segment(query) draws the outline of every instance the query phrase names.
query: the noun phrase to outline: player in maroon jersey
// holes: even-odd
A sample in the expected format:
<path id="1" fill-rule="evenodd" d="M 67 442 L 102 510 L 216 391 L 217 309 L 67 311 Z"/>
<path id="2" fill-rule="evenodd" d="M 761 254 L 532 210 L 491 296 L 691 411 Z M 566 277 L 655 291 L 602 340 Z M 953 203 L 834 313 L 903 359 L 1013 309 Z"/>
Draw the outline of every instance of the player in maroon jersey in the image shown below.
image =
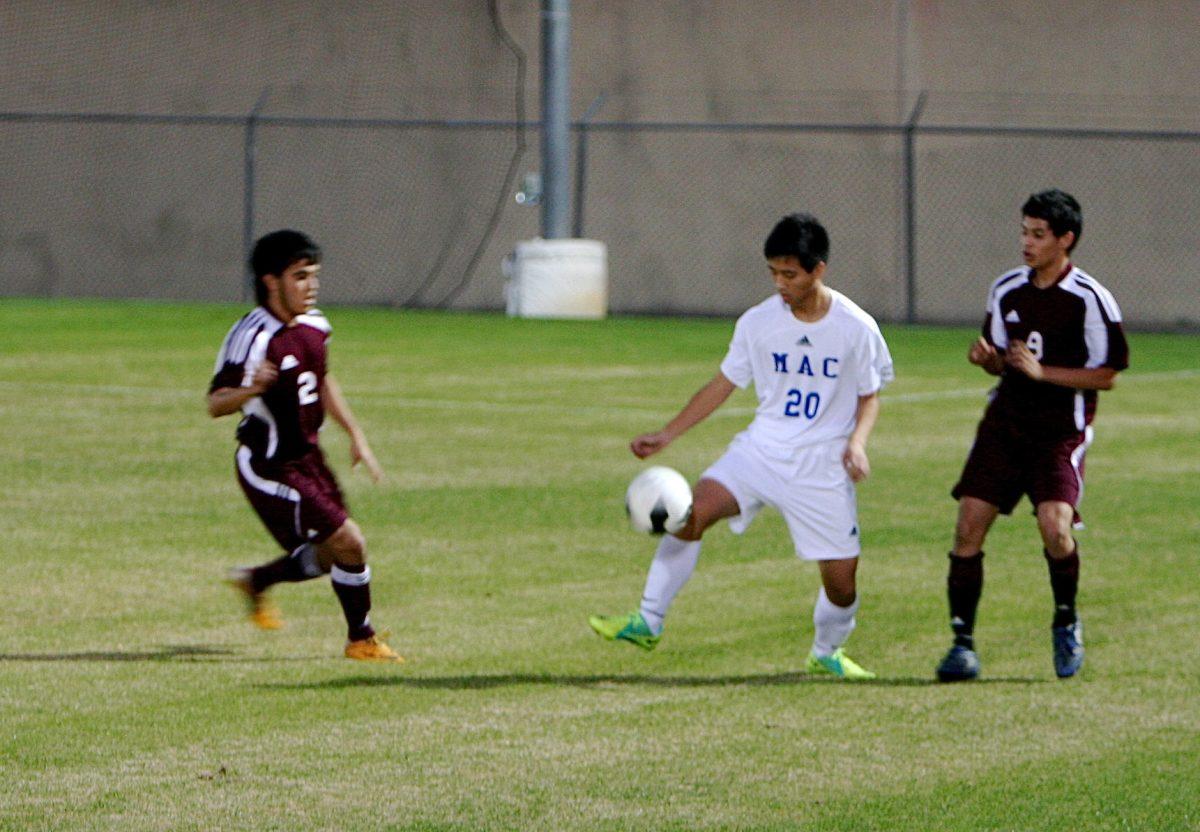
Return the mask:
<path id="1" fill-rule="evenodd" d="M 1117 374 L 1128 366 L 1128 348 L 1121 324 L 1121 313 L 1111 294 L 1095 279 L 1071 263 L 1070 256 L 1082 232 L 1081 207 L 1072 196 L 1056 189 L 1033 194 L 1023 206 L 1021 240 L 1025 266 L 1008 272 L 993 282 L 981 337 L 969 348 L 968 361 L 1001 378 L 979 425 L 974 444 L 952 494 L 960 502 L 947 583 L 954 643 L 936 671 L 942 682 L 974 679 L 980 671 L 973 639 L 975 615 L 983 584 L 983 541 L 998 514 L 1010 514 L 1022 495 L 1028 495 L 1033 504 L 1048 566 L 1055 607 L 1051 628 L 1055 672 L 1061 679 L 1076 675 L 1083 661 L 1082 626 L 1075 608 L 1080 560 L 1073 530 L 1080 520 L 1076 509 L 1083 492 L 1084 456 L 1091 439 L 1098 390 L 1112 389 Z"/>
<path id="2" fill-rule="evenodd" d="M 251 505 L 285 554 L 257 567 L 235 569 L 229 581 L 248 599 L 252 621 L 266 630 L 282 626 L 276 609 L 266 600 L 265 591 L 276 583 L 304 581 L 328 573 L 349 627 L 345 655 L 353 659 L 403 661 L 376 633 L 370 622 L 370 575 L 363 534 L 349 514 L 335 477 L 325 463 L 317 438 L 326 410 L 350 437 L 352 464 L 362 463 L 376 482 L 383 474 L 333 375 L 328 372 L 326 346 L 331 327 L 315 306 L 318 291 L 321 251 L 315 242 L 298 231 L 280 230 L 258 239 L 251 257 L 259 305 L 231 328 L 220 350 L 208 394 L 208 413 L 215 418 L 241 411 L 236 458 L 238 481 Z"/>

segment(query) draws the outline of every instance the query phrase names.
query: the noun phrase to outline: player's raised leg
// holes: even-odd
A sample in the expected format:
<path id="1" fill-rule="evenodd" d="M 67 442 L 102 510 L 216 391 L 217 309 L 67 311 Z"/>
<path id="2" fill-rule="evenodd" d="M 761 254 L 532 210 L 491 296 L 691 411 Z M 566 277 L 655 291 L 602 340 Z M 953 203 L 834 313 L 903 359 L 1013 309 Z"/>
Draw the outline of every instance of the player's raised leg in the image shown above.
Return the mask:
<path id="1" fill-rule="evenodd" d="M 370 585 L 371 572 L 366 560 L 366 541 L 361 531 L 353 519 L 347 519 L 337 531 L 317 547 L 320 560 L 329 566 L 332 586 L 341 605 L 348 627 L 345 654 L 348 659 L 401 662 L 403 658 L 390 648 L 376 632 L 370 622 L 369 614 L 371 606 Z"/>
<path id="2" fill-rule="evenodd" d="M 858 557 L 818 561 L 822 582 L 814 608 L 813 617 L 815 631 L 812 649 L 806 662 L 806 672 L 814 674 L 828 674 L 848 680 L 867 680 L 876 678 L 876 674 L 863 668 L 846 656 L 842 646 L 856 626 L 855 616 L 859 605 L 856 589 L 856 573 Z"/>
<path id="3" fill-rule="evenodd" d="M 320 566 L 314 545 L 306 540 L 301 519 L 317 522 L 307 509 L 313 503 L 311 487 L 305 482 L 289 482 L 285 472 L 261 466 L 247 446 L 240 446 L 235 455 L 238 482 L 249 503 L 269 533 L 287 554 L 255 567 L 239 567 L 230 571 L 227 580 L 244 598 L 248 606 L 250 619 L 258 628 L 271 630 L 282 628 L 283 622 L 278 610 L 267 598 L 267 591 L 276 584 L 301 582 L 322 576 L 327 570 Z M 343 520 L 339 515 L 331 529 Z"/>
<path id="4" fill-rule="evenodd" d="M 270 630 L 280 629 L 284 624 L 277 607 L 266 597 L 266 591 L 277 583 L 306 581 L 324 574 L 324 570 L 319 566 L 315 549 L 312 544 L 304 543 L 280 558 L 255 567 L 238 567 L 231 570 L 227 580 L 246 600 L 251 621 L 261 629 Z"/>
<path id="5" fill-rule="evenodd" d="M 623 640 L 647 650 L 653 650 L 660 640 L 666 614 L 673 600 L 690 578 L 697 564 L 704 532 L 720 519 L 738 514 L 740 510 L 734 496 L 720 483 L 711 479 L 701 479 L 697 484 L 693 497 L 693 512 L 684 528 L 673 535 L 664 535 L 660 541 L 647 575 L 642 601 L 638 610 L 622 615 L 603 616 L 595 614 L 589 618 L 589 624 L 598 634 L 609 640 Z"/>

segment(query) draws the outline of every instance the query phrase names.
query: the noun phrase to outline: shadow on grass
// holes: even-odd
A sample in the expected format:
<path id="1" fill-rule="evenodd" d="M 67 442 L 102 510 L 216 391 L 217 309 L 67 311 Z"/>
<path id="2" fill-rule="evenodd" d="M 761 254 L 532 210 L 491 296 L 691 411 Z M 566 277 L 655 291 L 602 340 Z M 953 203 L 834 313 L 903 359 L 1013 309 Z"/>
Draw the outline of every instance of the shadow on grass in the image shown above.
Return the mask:
<path id="1" fill-rule="evenodd" d="M 66 653 L 0 653 L 0 661 L 13 662 L 19 661 L 42 662 L 155 662 L 178 661 L 201 661 L 234 656 L 235 651 L 195 645 L 169 645 L 150 650 L 122 651 L 86 651 Z"/>
<path id="2" fill-rule="evenodd" d="M 636 686 L 678 688 L 727 687 L 743 686 L 750 687 L 841 684 L 840 680 L 827 677 L 812 676 L 802 672 L 718 676 L 590 675 L 544 674 L 508 674 L 435 677 L 416 677 L 396 675 L 353 676 L 319 682 L 293 683 L 259 683 L 256 688 L 268 690 L 322 690 L 364 687 L 400 687 L 414 689 L 454 690 L 481 690 L 524 685 L 539 685 L 593 688 Z M 855 687 L 921 687 L 942 685 L 933 678 L 896 677 L 849 683 Z M 1030 677 L 997 677 L 972 681 L 971 685 L 1015 684 L 1022 685 L 1043 683 L 1048 680 Z"/>

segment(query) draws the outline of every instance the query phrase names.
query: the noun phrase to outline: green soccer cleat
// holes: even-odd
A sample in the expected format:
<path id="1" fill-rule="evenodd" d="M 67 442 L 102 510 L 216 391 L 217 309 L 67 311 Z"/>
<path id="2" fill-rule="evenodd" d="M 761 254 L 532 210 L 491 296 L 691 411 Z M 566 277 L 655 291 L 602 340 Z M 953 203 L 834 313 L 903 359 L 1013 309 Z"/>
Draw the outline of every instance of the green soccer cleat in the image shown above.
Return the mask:
<path id="1" fill-rule="evenodd" d="M 589 617 L 588 622 L 594 631 L 607 640 L 624 640 L 647 651 L 654 650 L 662 637 L 652 633 L 641 613 L 636 611 L 623 615 L 606 616 L 594 615 Z"/>
<path id="2" fill-rule="evenodd" d="M 844 654 L 843 650 L 839 649 L 829 656 L 819 657 L 812 653 L 808 656 L 805 667 L 807 673 L 817 675 L 828 674 L 843 679 L 855 681 L 876 679 L 876 674 L 863 668 Z"/>

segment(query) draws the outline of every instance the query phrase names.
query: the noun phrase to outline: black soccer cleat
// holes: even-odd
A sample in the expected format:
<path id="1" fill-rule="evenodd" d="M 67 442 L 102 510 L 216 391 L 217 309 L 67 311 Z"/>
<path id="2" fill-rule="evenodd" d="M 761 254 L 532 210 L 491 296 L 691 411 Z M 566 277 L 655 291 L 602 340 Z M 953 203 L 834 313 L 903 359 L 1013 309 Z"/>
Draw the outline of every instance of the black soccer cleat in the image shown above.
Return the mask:
<path id="1" fill-rule="evenodd" d="M 937 668 L 937 679 L 942 682 L 951 682 L 972 680 L 978 677 L 980 670 L 980 663 L 977 655 L 974 650 L 955 643 L 950 649 Z"/>
<path id="2" fill-rule="evenodd" d="M 1077 620 L 1073 624 L 1052 628 L 1053 655 L 1056 674 L 1060 678 L 1070 678 L 1078 672 L 1084 662 L 1084 652 L 1081 622 Z"/>

